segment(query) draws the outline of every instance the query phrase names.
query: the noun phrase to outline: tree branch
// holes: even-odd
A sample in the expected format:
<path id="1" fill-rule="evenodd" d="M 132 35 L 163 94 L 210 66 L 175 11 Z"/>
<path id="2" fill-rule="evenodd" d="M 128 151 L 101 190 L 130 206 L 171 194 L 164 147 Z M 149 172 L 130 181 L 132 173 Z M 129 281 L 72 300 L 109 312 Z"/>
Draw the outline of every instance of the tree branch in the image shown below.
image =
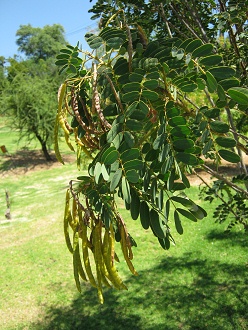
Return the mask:
<path id="1" fill-rule="evenodd" d="M 220 174 L 217 172 L 213 170 L 209 167 L 207 165 L 203 164 L 202 166 L 206 171 L 207 172 L 213 176 L 227 184 L 230 187 L 236 191 L 243 194 L 248 197 L 248 191 L 245 190 L 231 182 L 225 178 Z"/>
<path id="2" fill-rule="evenodd" d="M 190 26 L 186 21 L 187 20 L 183 19 L 181 15 L 179 15 L 175 8 L 171 5 L 173 4 L 169 4 L 170 9 L 171 8 L 175 15 L 186 27 L 193 35 L 195 37 L 198 39 L 201 39 L 197 34 Z"/>
<path id="3" fill-rule="evenodd" d="M 163 3 L 160 3 L 158 12 L 159 12 L 164 22 L 170 38 L 172 38 L 172 34 L 170 29 L 169 24 L 164 11 Z"/>
<path id="4" fill-rule="evenodd" d="M 189 2 L 185 2 L 186 6 L 188 6 L 189 9 L 191 14 L 199 28 L 202 34 L 204 40 L 207 44 L 209 41 L 209 40 L 205 31 L 201 23 L 200 16 L 199 18 L 198 14 L 196 10 L 195 11 L 196 5 L 194 0 L 190 0 L 193 2 L 193 7 L 191 4 L 192 4 L 189 0 Z"/>

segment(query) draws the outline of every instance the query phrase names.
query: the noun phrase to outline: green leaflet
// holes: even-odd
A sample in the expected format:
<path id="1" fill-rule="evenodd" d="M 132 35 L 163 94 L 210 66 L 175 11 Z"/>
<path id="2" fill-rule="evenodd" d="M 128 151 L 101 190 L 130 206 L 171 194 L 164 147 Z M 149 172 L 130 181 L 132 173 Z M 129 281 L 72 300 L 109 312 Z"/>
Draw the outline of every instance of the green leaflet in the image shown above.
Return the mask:
<path id="1" fill-rule="evenodd" d="M 229 125 L 220 121 L 216 120 L 214 121 L 209 123 L 211 130 L 217 133 L 227 133 L 229 130 Z"/>
<path id="2" fill-rule="evenodd" d="M 240 162 L 240 156 L 234 152 L 224 149 L 222 149 L 218 151 L 219 154 L 221 158 L 225 159 L 227 161 L 232 163 L 236 163 Z"/>
<path id="3" fill-rule="evenodd" d="M 198 159 L 195 155 L 187 153 L 179 152 L 176 155 L 176 159 L 179 161 L 183 162 L 184 164 L 191 165 L 197 165 L 199 163 Z"/>
<path id="4" fill-rule="evenodd" d="M 126 122 L 126 126 L 129 130 L 134 131 L 138 131 L 142 130 L 143 127 L 142 122 L 139 121 L 135 119 L 128 119 Z"/>
<path id="5" fill-rule="evenodd" d="M 153 149 L 155 150 L 159 149 L 162 145 L 164 145 L 166 137 L 167 136 L 163 133 L 164 134 L 159 135 L 155 140 L 153 143 Z"/>
<path id="6" fill-rule="evenodd" d="M 167 190 L 169 191 L 173 190 L 174 183 L 175 179 L 175 171 L 173 168 L 169 174 L 168 180 L 167 183 Z"/>
<path id="7" fill-rule="evenodd" d="M 128 64 L 127 60 L 122 57 L 120 57 L 116 62 L 113 68 L 115 73 L 115 74 L 120 75 L 122 75 L 128 72 L 129 71 L 128 68 Z"/>
<path id="8" fill-rule="evenodd" d="M 185 49 L 185 50 L 187 53 L 191 53 L 196 49 L 202 45 L 202 41 L 199 39 L 194 39 L 193 41 L 189 42 Z"/>
<path id="9" fill-rule="evenodd" d="M 228 79 L 224 79 L 218 82 L 218 84 L 220 84 L 226 92 L 229 88 L 238 87 L 240 83 L 238 79 L 234 78 L 230 78 Z"/>
<path id="10" fill-rule="evenodd" d="M 119 167 L 113 175 L 110 182 L 110 191 L 113 192 L 118 185 L 120 181 L 122 175 L 122 171 Z"/>
<path id="11" fill-rule="evenodd" d="M 131 170 L 127 170 L 126 172 L 126 176 L 127 180 L 131 183 L 137 183 L 139 180 L 139 175 L 136 170 L 132 169 Z"/>
<path id="12" fill-rule="evenodd" d="M 106 151 L 105 149 L 105 152 L 103 154 L 101 158 L 101 162 L 105 164 L 106 165 L 110 165 L 114 163 L 118 158 L 119 157 L 119 153 L 114 146 L 109 147 Z"/>
<path id="13" fill-rule="evenodd" d="M 248 89 L 243 88 L 239 87 L 234 87 L 229 89 L 228 88 L 228 93 L 231 98 L 236 102 L 241 105 L 244 105 L 248 106 Z"/>
<path id="14" fill-rule="evenodd" d="M 218 96 L 221 101 L 226 101 L 226 96 L 225 92 L 223 88 L 219 83 L 217 86 L 217 92 Z"/>
<path id="15" fill-rule="evenodd" d="M 181 86 L 180 87 L 181 91 L 187 93 L 187 92 L 191 92 L 195 91 L 198 87 L 197 84 L 196 84 L 192 82 L 191 83 L 187 83 Z"/>
<path id="16" fill-rule="evenodd" d="M 210 68 L 208 71 L 217 79 L 221 80 L 230 78 L 234 76 L 235 74 L 235 70 L 230 67 L 224 66 L 216 66 L 218 67 Z"/>
<path id="17" fill-rule="evenodd" d="M 170 119 L 169 118 L 168 124 L 173 127 L 175 127 L 179 125 L 185 125 L 186 123 L 186 119 L 184 117 L 180 116 L 176 116 L 174 117 Z"/>
<path id="18" fill-rule="evenodd" d="M 173 107 L 171 108 L 167 108 L 166 110 L 166 114 L 168 118 L 172 118 L 179 115 L 180 114 L 180 110 L 177 108 Z"/>
<path id="19" fill-rule="evenodd" d="M 159 216 L 158 212 L 153 209 L 151 209 L 150 212 L 150 224 L 153 231 L 156 236 L 162 239 L 166 238 L 165 237 L 165 228 Z"/>
<path id="20" fill-rule="evenodd" d="M 201 78 L 197 78 L 196 81 L 197 85 L 199 90 L 204 90 L 204 89 L 206 85 L 206 84 L 205 80 Z"/>
<path id="21" fill-rule="evenodd" d="M 215 108 L 208 110 L 204 111 L 204 115 L 209 118 L 214 118 L 218 117 L 220 113 L 220 109 L 216 108 Z"/>
<path id="22" fill-rule="evenodd" d="M 132 200 L 131 198 L 130 211 L 130 213 L 133 220 L 136 220 L 138 218 L 140 210 L 140 200 L 137 194 L 133 188 L 131 191 Z"/>
<path id="23" fill-rule="evenodd" d="M 148 89 L 151 90 L 153 90 L 157 88 L 158 86 L 158 80 L 156 79 L 152 79 L 144 81 L 143 86 Z"/>
<path id="24" fill-rule="evenodd" d="M 152 68 L 158 65 L 159 61 L 158 63 L 158 59 L 154 58 L 146 58 L 144 62 L 143 63 L 143 69 L 147 71 L 148 71 Z"/>
<path id="25" fill-rule="evenodd" d="M 142 226 L 144 229 L 148 229 L 150 225 L 150 213 L 149 208 L 146 202 L 144 201 L 143 200 L 140 204 L 140 219 Z"/>
<path id="26" fill-rule="evenodd" d="M 156 91 L 147 90 L 143 90 L 142 93 L 142 97 L 143 97 L 151 101 L 156 101 L 159 97 L 158 93 L 154 92 Z"/>
<path id="27" fill-rule="evenodd" d="M 188 149 L 194 146 L 194 141 L 190 139 L 178 139 L 173 142 L 174 147 L 178 149 L 183 150 Z"/>
<path id="28" fill-rule="evenodd" d="M 174 212 L 174 216 L 175 226 L 177 231 L 181 236 L 183 233 L 183 229 L 179 215 L 179 214 L 176 209 Z"/>
<path id="29" fill-rule="evenodd" d="M 164 213 L 165 218 L 168 223 L 169 220 L 170 206 L 170 201 L 168 198 L 165 204 Z"/>
<path id="30" fill-rule="evenodd" d="M 132 92 L 127 92 L 127 93 L 122 95 L 122 100 L 125 102 L 132 102 L 138 100 L 139 100 L 140 96 L 139 94 L 141 93 L 138 91 L 130 91 Z"/>
<path id="31" fill-rule="evenodd" d="M 130 187 L 128 182 L 126 178 L 123 175 L 122 180 L 122 191 L 124 199 L 128 205 L 129 204 L 131 203 L 131 198 Z"/>
<path id="32" fill-rule="evenodd" d="M 129 107 L 127 108 L 125 113 L 126 117 L 130 117 L 135 110 L 136 110 L 138 103 L 136 100 L 135 103 L 134 101 L 131 105 L 127 106 Z"/>
<path id="33" fill-rule="evenodd" d="M 109 229 L 110 225 L 113 215 L 110 207 L 108 206 L 110 205 L 104 205 L 103 209 L 102 210 L 102 214 L 106 230 L 107 229 Z"/>
<path id="34" fill-rule="evenodd" d="M 211 72 L 207 71 L 206 74 L 206 80 L 208 81 L 206 81 L 209 92 L 212 93 L 215 91 L 216 91 L 217 87 L 217 82 L 215 78 Z"/>
<path id="35" fill-rule="evenodd" d="M 207 216 L 207 212 L 201 207 L 198 204 L 197 206 L 197 210 L 191 210 L 191 212 L 197 219 L 201 220 L 205 217 Z"/>
<path id="36" fill-rule="evenodd" d="M 120 146 L 123 139 L 124 134 L 122 133 L 124 132 L 121 132 L 117 134 L 113 140 L 112 143 L 117 150 L 118 150 Z"/>
<path id="37" fill-rule="evenodd" d="M 132 159 L 134 160 L 130 160 L 124 163 L 123 166 L 125 170 L 126 171 L 134 169 L 135 170 L 141 170 L 143 166 L 143 162 L 141 160 L 137 159 Z"/>
<path id="38" fill-rule="evenodd" d="M 101 176 L 102 172 L 102 166 L 100 162 L 97 162 L 95 166 L 94 171 L 95 180 L 96 184 L 98 184 L 100 176 Z"/>
<path id="39" fill-rule="evenodd" d="M 216 143 L 220 146 L 226 148 L 232 148 L 236 146 L 236 140 L 232 139 L 234 138 L 224 137 L 217 137 L 215 140 Z"/>
<path id="40" fill-rule="evenodd" d="M 188 126 L 184 125 L 180 125 L 176 126 L 172 128 L 170 133 L 172 133 L 170 134 L 176 137 L 184 137 L 190 134 L 190 128 L 189 130 Z"/>
<path id="41" fill-rule="evenodd" d="M 190 212 L 184 209 L 178 208 L 177 207 L 177 211 L 181 214 L 188 219 L 192 221 L 197 222 L 197 219 L 195 215 L 194 215 Z"/>
<path id="42" fill-rule="evenodd" d="M 126 150 L 122 153 L 121 153 L 120 157 L 123 163 L 127 162 L 128 161 L 140 158 L 140 152 L 138 148 L 131 148 Z"/>
<path id="43" fill-rule="evenodd" d="M 142 82 L 144 76 L 138 73 L 134 72 L 129 75 L 129 80 L 132 82 L 141 83 L 141 80 Z"/>
<path id="44" fill-rule="evenodd" d="M 132 82 L 125 84 L 123 87 L 124 92 L 127 93 L 125 92 L 130 92 L 135 91 L 140 92 L 141 86 L 141 84 L 136 82 Z"/>
<path id="45" fill-rule="evenodd" d="M 115 139 L 116 135 L 122 131 L 123 124 L 121 123 L 117 123 L 115 124 L 114 124 L 110 130 L 107 135 L 107 142 L 110 143 Z"/>
<path id="46" fill-rule="evenodd" d="M 156 199 L 157 189 L 157 180 L 158 179 L 154 178 L 151 183 L 150 191 L 151 199 L 154 203 Z"/>
<path id="47" fill-rule="evenodd" d="M 205 56 L 206 56 L 212 53 L 213 49 L 213 45 L 209 43 L 207 44 L 201 45 L 201 46 L 197 48 L 193 51 L 192 56 L 194 58 Z"/>
<path id="48" fill-rule="evenodd" d="M 127 144 L 129 148 L 132 148 L 134 144 L 134 138 L 132 134 L 130 132 L 126 131 L 124 133 L 124 139 Z"/>
<path id="49" fill-rule="evenodd" d="M 170 242 L 169 237 L 166 236 L 164 239 L 162 239 L 158 237 L 158 241 L 160 245 L 164 250 L 168 250 L 170 247 Z"/>
<path id="50" fill-rule="evenodd" d="M 145 104 L 141 99 L 139 103 L 139 108 L 141 112 L 142 112 L 144 116 L 148 116 L 147 115 L 149 111 L 149 109 L 147 105 L 146 106 L 146 102 Z"/>
<path id="51" fill-rule="evenodd" d="M 193 205 L 195 205 L 194 202 L 193 203 L 190 199 L 179 196 L 172 196 L 170 199 L 178 203 L 179 203 L 188 208 L 192 208 Z"/>
<path id="52" fill-rule="evenodd" d="M 95 35 L 91 33 L 86 33 L 85 37 L 86 41 L 90 47 L 92 49 L 96 49 L 100 47 L 103 43 L 103 39 L 99 36 Z"/>
<path id="53" fill-rule="evenodd" d="M 219 64 L 222 60 L 222 56 L 220 55 L 211 55 L 204 57 L 200 59 L 200 64 L 204 66 L 208 66 L 211 67 L 211 66 Z"/>
<path id="54" fill-rule="evenodd" d="M 162 165 L 161 169 L 161 173 L 164 174 L 165 174 L 170 170 L 173 163 L 173 156 L 170 156 L 166 158 Z"/>

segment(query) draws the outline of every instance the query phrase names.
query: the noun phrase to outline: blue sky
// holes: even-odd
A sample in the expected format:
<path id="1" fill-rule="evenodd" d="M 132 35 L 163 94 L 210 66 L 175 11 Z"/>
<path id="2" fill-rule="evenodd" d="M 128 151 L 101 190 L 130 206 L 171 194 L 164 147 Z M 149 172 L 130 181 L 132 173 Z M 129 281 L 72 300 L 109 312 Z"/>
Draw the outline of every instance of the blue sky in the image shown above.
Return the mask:
<path id="1" fill-rule="evenodd" d="M 97 27 L 97 21 L 89 18 L 93 15 L 87 12 L 97 1 L 93 0 L 90 4 L 89 0 L 17 0 L 0 0 L 0 56 L 11 57 L 15 54 L 19 54 L 17 49 L 16 40 L 16 32 L 20 26 L 30 24 L 34 27 L 42 27 L 46 25 L 61 24 L 65 30 L 65 37 L 69 44 L 76 45 L 79 40 L 83 49 L 89 49 L 84 39 L 84 35 L 89 31 Z"/>

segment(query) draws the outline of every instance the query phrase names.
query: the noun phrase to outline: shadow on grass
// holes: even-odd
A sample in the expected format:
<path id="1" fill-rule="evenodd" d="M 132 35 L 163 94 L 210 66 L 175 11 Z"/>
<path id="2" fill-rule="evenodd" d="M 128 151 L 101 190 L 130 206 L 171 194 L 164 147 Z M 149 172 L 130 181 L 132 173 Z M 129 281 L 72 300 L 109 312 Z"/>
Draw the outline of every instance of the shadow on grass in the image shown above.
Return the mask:
<path id="1" fill-rule="evenodd" d="M 56 158 L 53 153 L 51 153 L 52 161 L 47 161 L 44 156 L 42 152 L 38 150 L 28 150 L 24 149 L 22 150 L 18 150 L 17 152 L 10 155 L 1 155 L 0 162 L 0 170 L 1 172 L 10 171 L 14 173 L 20 171 L 20 170 L 25 173 L 25 172 L 36 169 L 48 168 L 52 166 L 57 162 Z"/>
<path id="2" fill-rule="evenodd" d="M 32 329 L 55 330 L 77 330 L 81 329 L 88 330 L 94 329 L 109 330 L 122 330 L 126 329 L 139 330 L 158 330 L 195 329 L 233 330 L 248 329 L 248 289 L 247 266 L 219 262 L 215 260 L 204 260 L 198 250 L 194 253 L 186 253 L 181 257 L 169 257 L 161 261 L 156 268 L 140 271 L 138 277 L 131 277 L 125 282 L 130 290 L 126 292 L 117 292 L 113 290 L 105 290 L 105 305 L 98 306 L 95 289 L 85 289 L 82 296 L 73 300 L 70 306 L 62 308 L 51 307 L 47 309 L 45 317 L 41 323 L 32 324 Z"/>
<path id="3" fill-rule="evenodd" d="M 248 246 L 248 239 L 247 234 L 244 233 L 244 231 L 235 232 L 235 231 L 232 232 L 218 231 L 214 229 L 213 229 L 206 235 L 206 239 L 210 241 L 225 241 L 228 245 L 228 247 L 238 245 L 245 248 L 246 247 Z"/>

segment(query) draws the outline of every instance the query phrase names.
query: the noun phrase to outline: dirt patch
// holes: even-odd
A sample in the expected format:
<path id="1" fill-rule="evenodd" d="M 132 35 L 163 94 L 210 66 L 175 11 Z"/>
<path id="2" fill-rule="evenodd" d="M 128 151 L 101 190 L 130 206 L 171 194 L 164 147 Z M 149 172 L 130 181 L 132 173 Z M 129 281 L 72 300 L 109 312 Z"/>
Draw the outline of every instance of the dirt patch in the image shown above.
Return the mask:
<path id="1" fill-rule="evenodd" d="M 0 162 L 0 173 L 1 177 L 7 177 L 13 175 L 23 175 L 29 172 L 37 171 L 47 169 L 49 169 L 61 166 L 61 163 L 58 162 L 54 154 L 55 153 L 51 153 L 52 161 L 46 161 L 41 151 L 35 150 L 21 150 L 11 155 L 1 155 Z M 62 157 L 67 164 L 74 161 L 74 155 L 66 155 Z"/>
<path id="2" fill-rule="evenodd" d="M 221 175 L 227 178 L 230 177 L 237 175 L 241 173 L 240 170 L 239 164 L 236 164 L 230 163 L 224 160 L 222 160 L 221 165 L 218 166 L 218 169 L 217 167 L 214 163 L 214 162 L 209 160 L 205 160 L 205 164 L 213 170 L 218 172 Z M 204 182 L 200 179 L 202 178 L 205 182 L 210 183 L 217 178 L 213 178 L 210 174 L 203 170 L 197 168 L 196 173 L 199 175 L 192 174 L 188 176 L 189 182 L 190 180 L 191 185 L 199 185 L 203 183 Z M 244 155 L 243 157 L 244 165 L 245 163 L 247 170 L 248 168 L 248 155 Z"/>

